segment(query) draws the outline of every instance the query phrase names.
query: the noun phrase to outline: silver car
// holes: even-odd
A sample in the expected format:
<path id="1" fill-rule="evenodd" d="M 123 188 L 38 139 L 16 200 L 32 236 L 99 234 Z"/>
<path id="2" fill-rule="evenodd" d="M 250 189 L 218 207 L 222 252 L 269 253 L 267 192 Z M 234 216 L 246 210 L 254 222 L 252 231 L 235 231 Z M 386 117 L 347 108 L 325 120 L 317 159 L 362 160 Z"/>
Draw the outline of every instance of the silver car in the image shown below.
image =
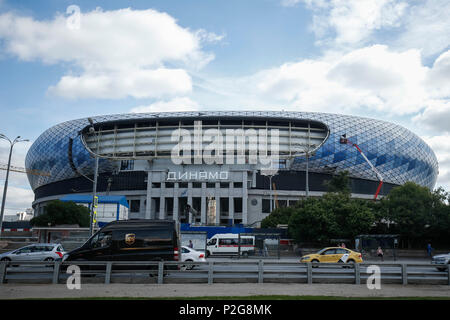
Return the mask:
<path id="1" fill-rule="evenodd" d="M 443 271 L 447 269 L 446 265 L 450 265 L 450 253 L 446 254 L 445 254 L 433 256 L 431 263 L 435 265 L 439 271 Z"/>
<path id="2" fill-rule="evenodd" d="M 43 243 L 39 243 L 26 246 L 6 253 L 0 254 L 0 261 L 54 261 L 62 259 L 65 253 L 63 248 L 61 244 Z"/>

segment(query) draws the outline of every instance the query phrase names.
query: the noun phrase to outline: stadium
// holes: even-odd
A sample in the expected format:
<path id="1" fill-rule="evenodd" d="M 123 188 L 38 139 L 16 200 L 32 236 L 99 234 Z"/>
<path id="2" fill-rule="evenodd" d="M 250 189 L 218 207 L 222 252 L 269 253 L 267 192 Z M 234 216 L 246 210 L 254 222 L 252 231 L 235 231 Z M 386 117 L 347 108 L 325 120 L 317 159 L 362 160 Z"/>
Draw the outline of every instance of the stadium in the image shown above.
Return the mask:
<path id="1" fill-rule="evenodd" d="M 47 174 L 27 174 L 35 197 L 33 208 L 38 216 L 49 201 L 72 195 L 92 195 L 95 158 L 99 158 L 97 194 L 107 196 L 125 196 L 129 205 L 129 218 L 173 219 L 198 225 L 257 225 L 273 208 L 290 206 L 305 196 L 320 197 L 327 191 L 326 182 L 339 172 L 348 171 L 351 182 L 351 192 L 353 197 L 370 199 L 385 195 L 394 187 L 409 181 L 433 189 L 438 173 L 438 162 L 432 149 L 414 133 L 396 124 L 378 120 L 353 116 L 310 112 L 231 111 L 227 112 L 184 112 L 138 113 L 98 116 L 68 121 L 57 125 L 43 132 L 29 149 L 26 158 L 26 168 Z"/>

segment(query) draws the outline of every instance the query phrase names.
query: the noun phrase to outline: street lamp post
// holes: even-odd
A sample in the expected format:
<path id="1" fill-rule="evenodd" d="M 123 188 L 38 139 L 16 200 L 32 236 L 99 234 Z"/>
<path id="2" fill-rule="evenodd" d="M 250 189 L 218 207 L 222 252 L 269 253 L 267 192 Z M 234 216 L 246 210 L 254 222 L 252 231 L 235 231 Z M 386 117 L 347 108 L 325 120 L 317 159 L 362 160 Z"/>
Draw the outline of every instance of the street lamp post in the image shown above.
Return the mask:
<path id="1" fill-rule="evenodd" d="M 305 190 L 306 198 L 310 197 L 309 196 L 309 152 L 306 152 L 306 183 Z"/>
<path id="2" fill-rule="evenodd" d="M 96 153 L 94 153 L 95 163 L 94 171 L 93 192 L 91 208 L 90 219 L 89 233 L 91 237 L 93 235 L 94 223 L 95 225 L 94 217 L 96 213 L 96 204 L 98 203 L 97 198 L 96 192 L 97 188 L 97 182 L 98 172 L 99 158 L 97 154 L 98 152 L 98 140 L 97 143 Z M 88 120 L 91 125 L 89 132 L 95 134 L 94 121 L 90 118 L 88 118 Z"/>
<path id="3" fill-rule="evenodd" d="M 269 185 L 270 194 L 269 192 L 270 204 L 270 211 L 271 213 L 273 209 L 272 196 L 272 178 L 278 173 L 278 169 L 271 167 L 273 168 L 264 168 L 260 170 L 260 174 L 269 178 L 269 182 L 270 186 Z"/>
<path id="4" fill-rule="evenodd" d="M 4 134 L 0 134 L 0 139 L 4 139 L 10 143 L 10 149 L 8 161 L 7 169 L 4 187 L 3 194 L 1 209 L 0 216 L 0 235 L 1 237 L 4 213 L 7 191 L 9 175 L 13 146 L 17 143 L 21 142 L 30 141 L 27 139 L 19 139 L 22 137 L 18 136 L 12 141 L 6 136 Z"/>

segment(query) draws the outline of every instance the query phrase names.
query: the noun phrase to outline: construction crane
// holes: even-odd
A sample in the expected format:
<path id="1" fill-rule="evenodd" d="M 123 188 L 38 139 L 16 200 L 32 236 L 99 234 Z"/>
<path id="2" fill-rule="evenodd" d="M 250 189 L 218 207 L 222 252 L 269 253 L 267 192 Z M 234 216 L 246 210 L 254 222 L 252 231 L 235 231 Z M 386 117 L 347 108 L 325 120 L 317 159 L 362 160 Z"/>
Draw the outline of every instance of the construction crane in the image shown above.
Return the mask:
<path id="1" fill-rule="evenodd" d="M 343 134 L 340 139 L 340 144 L 345 144 L 354 146 L 369 165 L 374 172 L 379 180 L 379 184 L 375 194 L 374 196 L 374 200 L 376 200 L 383 184 L 383 177 L 375 167 L 369 160 L 356 143 L 352 143 L 346 136 L 346 134 Z"/>
<path id="2" fill-rule="evenodd" d="M 13 166 L 11 165 L 9 169 L 10 171 L 22 173 L 28 173 L 33 175 L 46 176 L 51 176 L 51 174 L 50 173 L 32 169 L 22 168 L 24 167 Z M 8 166 L 9 165 L 0 163 L 0 170 L 8 170 Z"/>

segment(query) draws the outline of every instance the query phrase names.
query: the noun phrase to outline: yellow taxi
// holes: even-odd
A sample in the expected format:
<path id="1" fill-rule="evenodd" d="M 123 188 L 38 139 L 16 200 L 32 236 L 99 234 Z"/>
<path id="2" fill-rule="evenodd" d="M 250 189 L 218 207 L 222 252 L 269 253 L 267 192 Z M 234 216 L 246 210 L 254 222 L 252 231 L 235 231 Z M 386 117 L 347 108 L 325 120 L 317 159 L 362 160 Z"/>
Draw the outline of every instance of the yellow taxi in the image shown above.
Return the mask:
<path id="1" fill-rule="evenodd" d="M 308 262 L 317 263 L 351 263 L 349 264 L 356 263 L 362 263 L 363 261 L 361 253 L 353 251 L 349 249 L 340 247 L 328 247 L 323 249 L 322 249 L 316 253 L 302 256 L 300 262 L 304 263 Z"/>

